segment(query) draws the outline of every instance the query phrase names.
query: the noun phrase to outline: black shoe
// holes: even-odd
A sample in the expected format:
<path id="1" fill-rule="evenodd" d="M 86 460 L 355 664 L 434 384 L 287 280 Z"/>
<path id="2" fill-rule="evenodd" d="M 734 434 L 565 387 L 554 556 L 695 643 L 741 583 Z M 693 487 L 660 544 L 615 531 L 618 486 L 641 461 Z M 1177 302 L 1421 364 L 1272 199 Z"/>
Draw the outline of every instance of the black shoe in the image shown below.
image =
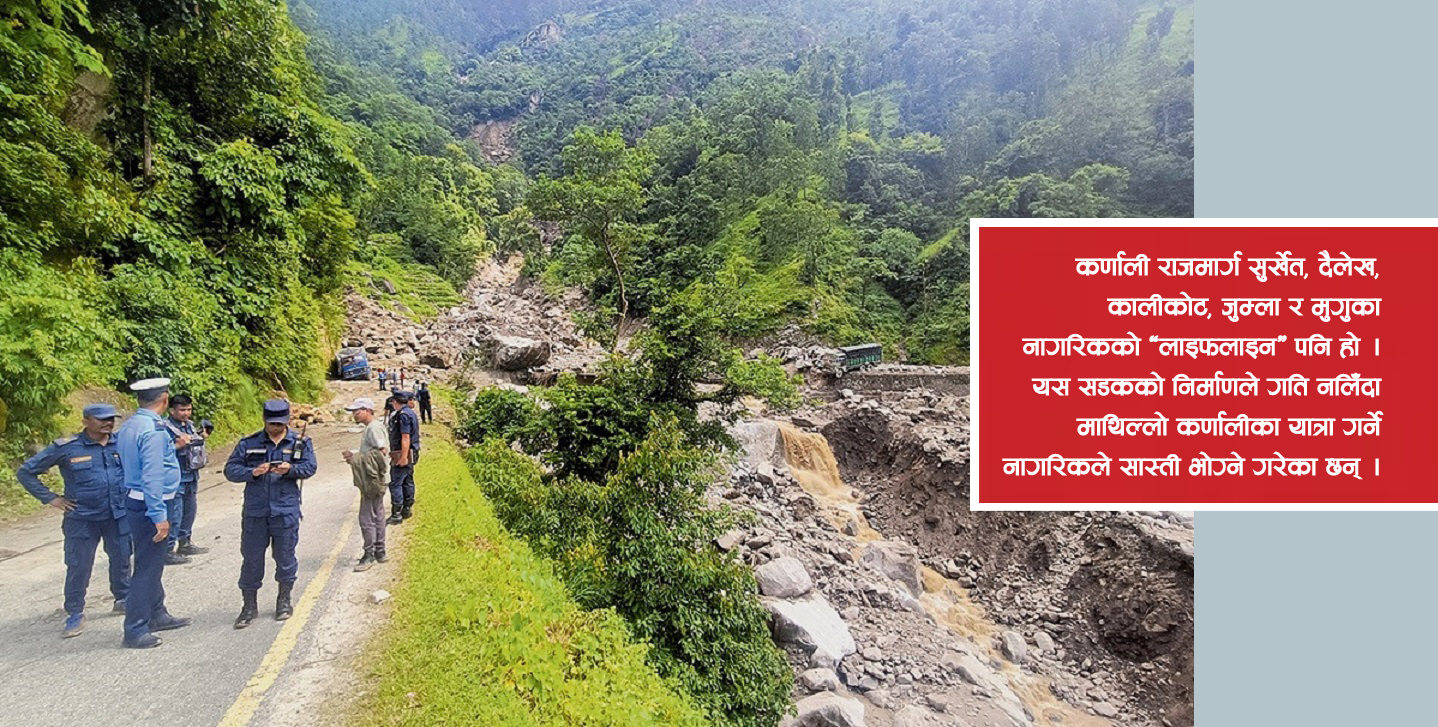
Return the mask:
<path id="1" fill-rule="evenodd" d="M 395 512 L 385 521 L 389 525 L 398 525 L 402 523 L 403 519 L 399 512 Z"/>
<path id="2" fill-rule="evenodd" d="M 174 551 L 171 551 L 166 553 L 165 561 L 165 565 L 170 566 L 187 564 L 191 562 L 191 559 L 185 555 Z"/>
<path id="3" fill-rule="evenodd" d="M 182 539 L 179 542 L 175 552 L 183 556 L 200 555 L 209 552 L 208 548 L 194 545 L 190 539 Z"/>
<path id="4" fill-rule="evenodd" d="M 244 601 L 241 612 L 234 623 L 234 629 L 242 629 L 248 626 L 253 619 L 257 617 L 257 591 L 253 590 L 242 591 Z"/>
<path id="5" fill-rule="evenodd" d="M 120 614 L 124 614 L 126 609 L 125 600 L 121 599 L 118 599 L 113 602 L 112 613 Z"/>
<path id="6" fill-rule="evenodd" d="M 283 583 L 279 585 L 279 593 L 277 597 L 275 617 L 276 621 L 282 621 L 288 619 L 293 613 L 293 608 L 291 602 L 291 592 L 293 584 L 289 583 Z"/>
<path id="7" fill-rule="evenodd" d="M 401 512 L 401 519 L 410 519 L 413 515 L 413 505 L 407 503 L 403 508 Z"/>
<path id="8" fill-rule="evenodd" d="M 387 553 L 383 547 L 378 547 L 375 549 L 374 558 L 377 563 L 383 563 L 387 562 Z"/>
<path id="9" fill-rule="evenodd" d="M 192 624 L 192 619 L 187 617 L 176 617 L 170 616 L 163 620 L 151 620 L 149 627 L 151 633 L 181 628 Z"/>
<path id="10" fill-rule="evenodd" d="M 364 572 L 371 568 L 376 561 L 374 556 L 372 550 L 366 550 L 362 557 L 358 561 L 354 567 L 354 572 Z"/>
<path id="11" fill-rule="evenodd" d="M 125 648 L 140 649 L 144 649 L 158 647 L 162 642 L 160 638 L 151 633 L 147 633 L 135 639 L 125 638 L 122 643 Z"/>

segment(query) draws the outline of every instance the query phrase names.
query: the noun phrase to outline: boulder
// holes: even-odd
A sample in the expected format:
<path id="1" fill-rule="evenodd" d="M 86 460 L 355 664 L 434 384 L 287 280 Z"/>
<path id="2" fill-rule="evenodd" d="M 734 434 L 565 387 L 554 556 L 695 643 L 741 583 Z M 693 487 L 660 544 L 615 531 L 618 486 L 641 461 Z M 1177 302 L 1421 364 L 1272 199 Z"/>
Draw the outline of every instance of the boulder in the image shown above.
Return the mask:
<path id="1" fill-rule="evenodd" d="M 727 532 L 719 536 L 715 541 L 717 546 L 722 550 L 726 551 L 731 551 L 735 549 L 743 539 L 744 535 L 742 531 L 736 529 Z"/>
<path id="2" fill-rule="evenodd" d="M 451 350 L 445 350 L 431 349 L 419 355 L 419 364 L 436 369 L 450 369 L 457 361 L 456 352 Z"/>
<path id="3" fill-rule="evenodd" d="M 523 337 L 498 335 L 490 340 L 492 362 L 495 368 L 507 371 L 519 371 L 545 364 L 550 359 L 551 349 L 549 343 Z"/>
<path id="4" fill-rule="evenodd" d="M 778 425 L 772 421 L 748 421 L 734 424 L 728 431 L 741 446 L 745 461 L 751 469 L 755 469 L 762 463 L 767 463 L 772 466 L 784 464 L 784 454 Z"/>
<path id="5" fill-rule="evenodd" d="M 1004 687 L 1002 681 L 994 671 L 971 654 L 946 654 L 943 660 L 944 666 L 954 672 L 965 682 L 976 687 L 993 692 L 1001 691 Z"/>
<path id="6" fill-rule="evenodd" d="M 856 644 L 847 625 L 822 594 L 814 593 L 803 599 L 789 600 L 766 597 L 760 599 L 773 616 L 773 630 L 775 638 L 781 643 L 797 645 L 812 652 L 812 662 L 818 665 L 834 665 L 857 650 Z"/>
<path id="7" fill-rule="evenodd" d="M 1034 642 L 1039 653 L 1053 653 L 1056 649 L 1056 644 L 1049 634 L 1041 630 L 1034 633 Z"/>
<path id="8" fill-rule="evenodd" d="M 803 564 L 796 558 L 786 555 L 755 568 L 755 575 L 762 595 L 780 598 L 791 598 L 801 596 L 809 592 L 812 587 L 812 581 Z"/>
<path id="9" fill-rule="evenodd" d="M 831 692 L 824 692 L 804 698 L 797 703 L 797 716 L 794 723 L 795 727 L 865 727 L 864 705 L 856 699 L 840 696 Z"/>
<path id="10" fill-rule="evenodd" d="M 811 692 L 836 691 L 839 687 L 839 680 L 837 675 L 832 669 L 818 668 L 805 670 L 799 677 L 800 683 Z"/>
<path id="11" fill-rule="evenodd" d="M 1027 644 L 1021 635 L 1013 631 L 1004 631 L 1001 635 L 1001 649 L 1006 658 L 1012 662 L 1018 664 L 1024 663 L 1027 659 Z"/>
<path id="12" fill-rule="evenodd" d="M 918 552 L 916 547 L 905 542 L 888 540 L 873 542 L 866 546 L 861 555 L 861 562 L 886 576 L 904 584 L 913 596 L 917 597 L 923 593 Z"/>

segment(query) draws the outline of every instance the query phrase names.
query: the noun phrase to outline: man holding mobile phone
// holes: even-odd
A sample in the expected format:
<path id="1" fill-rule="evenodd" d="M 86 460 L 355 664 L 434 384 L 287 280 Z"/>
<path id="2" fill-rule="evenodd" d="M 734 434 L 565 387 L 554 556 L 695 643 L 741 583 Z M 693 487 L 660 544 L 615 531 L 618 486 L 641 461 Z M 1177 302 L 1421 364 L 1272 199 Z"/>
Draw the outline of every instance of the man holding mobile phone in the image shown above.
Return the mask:
<path id="1" fill-rule="evenodd" d="M 275 577 L 278 587 L 275 620 L 285 620 L 293 614 L 292 591 L 298 572 L 297 548 L 300 518 L 300 481 L 312 477 L 318 468 L 311 442 L 289 429 L 290 404 L 284 399 L 271 399 L 264 404 L 264 429 L 240 440 L 226 463 L 225 474 L 229 482 L 246 482 L 242 514 L 241 545 L 242 562 L 239 583 L 243 599 L 242 609 L 234 624 L 235 629 L 246 628 L 258 614 L 257 596 L 264 577 L 266 550 L 271 550 L 275 563 Z"/>

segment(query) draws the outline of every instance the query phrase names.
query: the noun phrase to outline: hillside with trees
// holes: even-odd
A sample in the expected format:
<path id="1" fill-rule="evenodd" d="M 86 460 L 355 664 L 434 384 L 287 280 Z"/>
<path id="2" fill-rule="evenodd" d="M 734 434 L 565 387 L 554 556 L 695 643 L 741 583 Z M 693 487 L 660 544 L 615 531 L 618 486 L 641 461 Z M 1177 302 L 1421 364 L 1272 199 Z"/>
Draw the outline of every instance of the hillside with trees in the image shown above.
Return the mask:
<path id="1" fill-rule="evenodd" d="M 352 63 L 389 79 L 458 137 L 487 141 L 501 128 L 506 164 L 535 186 L 505 201 L 489 237 L 501 249 L 528 253 L 532 270 L 558 282 L 584 285 L 605 312 L 593 335 L 612 338 L 616 322 L 640 317 L 690 285 L 716 286 L 735 304 L 723 333 L 738 338 L 761 336 L 793 321 L 836 344 L 881 340 L 891 356 L 919 363 L 964 363 L 967 359 L 966 221 L 969 217 L 1184 216 L 1192 215 L 1192 4 L 1107 0 L 805 2 L 494 3 L 412 0 L 405 2 L 313 3 L 301 23 L 347 47 Z M 554 223 L 563 234 L 540 245 L 536 223 Z M 580 210 L 575 197 L 610 200 L 605 209 Z"/>

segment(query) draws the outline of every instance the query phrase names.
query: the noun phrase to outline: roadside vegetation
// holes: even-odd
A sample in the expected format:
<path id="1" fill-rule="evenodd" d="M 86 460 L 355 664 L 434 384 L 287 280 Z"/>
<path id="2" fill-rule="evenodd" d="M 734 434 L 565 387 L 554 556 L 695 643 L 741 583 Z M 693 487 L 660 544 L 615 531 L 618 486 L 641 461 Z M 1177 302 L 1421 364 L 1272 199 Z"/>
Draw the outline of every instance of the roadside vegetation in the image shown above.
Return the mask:
<path id="1" fill-rule="evenodd" d="M 625 618 L 636 635 L 655 646 L 648 659 L 658 673 L 680 685 L 717 726 L 770 727 L 789 711 L 793 677 L 786 658 L 772 642 L 769 615 L 758 600 L 753 572 L 718 550 L 713 541 L 735 524 L 735 512 L 709 503 L 705 493 L 718 474 L 724 448 L 733 445 L 723 426 L 739 414 L 741 398 L 754 397 L 780 409 L 797 403 L 796 384 L 771 360 L 748 361 L 722 338 L 723 309 L 716 298 L 691 293 L 652 313 L 647 328 L 635 337 L 628 354 L 612 356 L 602 367 L 598 383 L 586 385 L 565 374 L 556 385 L 531 395 L 499 389 L 480 390 L 461 410 L 459 433 L 474 445 L 468 456 L 473 474 L 504 525 L 552 562 L 577 602 L 588 609 L 611 609 Z"/>
<path id="2" fill-rule="evenodd" d="M 417 479 L 425 484 L 425 505 L 404 528 L 407 538 L 403 581 L 394 595 L 391 625 L 373 646 L 379 656 L 369 676 L 378 687 L 367 704 L 356 705 L 352 718 L 365 725 L 557 725 L 687 727 L 707 724 L 699 707 L 673 681 L 659 677 L 647 659 L 651 650 L 612 609 L 587 610 L 576 604 L 549 562 L 506 531 L 454 445 L 427 426 L 424 455 L 417 469 Z"/>

